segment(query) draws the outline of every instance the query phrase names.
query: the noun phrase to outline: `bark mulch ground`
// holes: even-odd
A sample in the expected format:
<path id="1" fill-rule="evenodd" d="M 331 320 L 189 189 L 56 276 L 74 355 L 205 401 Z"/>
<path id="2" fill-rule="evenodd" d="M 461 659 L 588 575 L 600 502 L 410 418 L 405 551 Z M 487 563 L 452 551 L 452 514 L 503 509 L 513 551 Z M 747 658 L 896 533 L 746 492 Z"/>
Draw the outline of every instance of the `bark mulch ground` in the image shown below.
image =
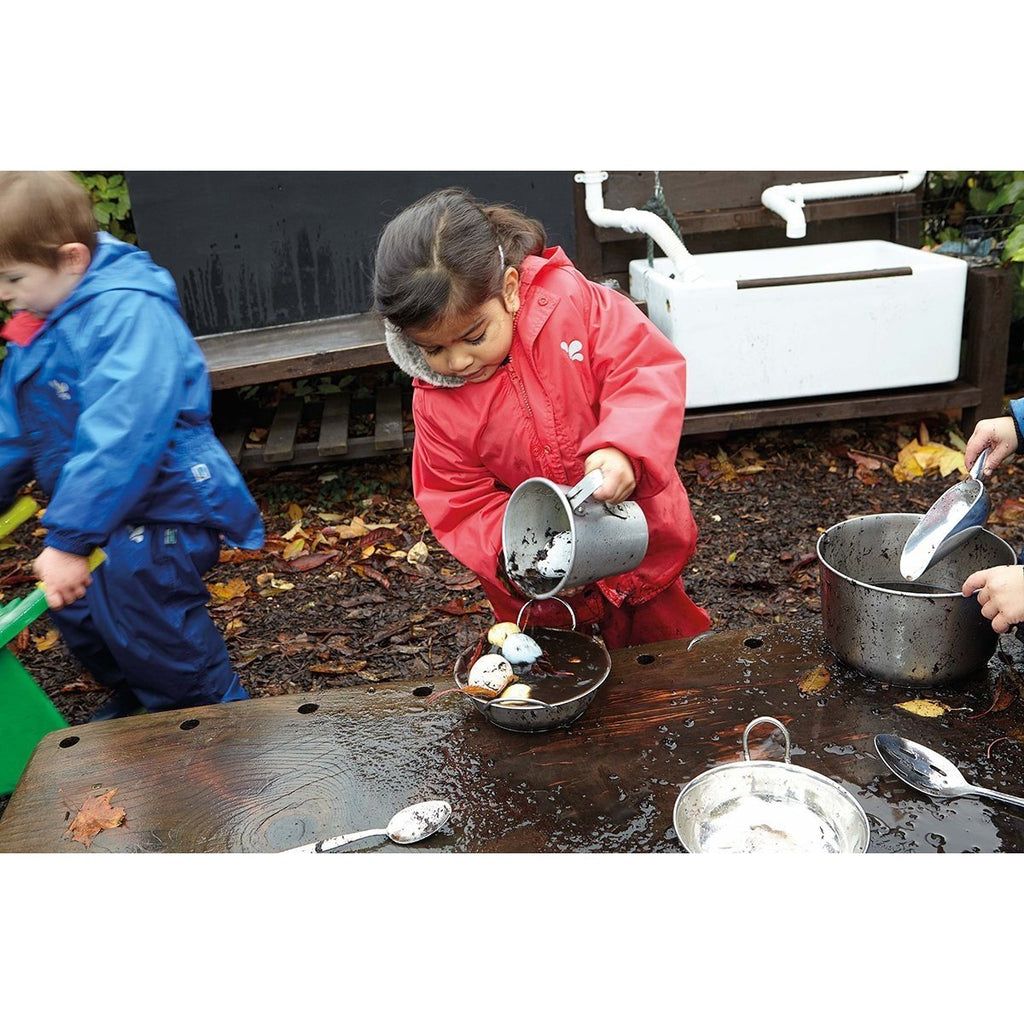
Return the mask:
<path id="1" fill-rule="evenodd" d="M 244 685 L 254 698 L 338 687 L 370 687 L 387 680 L 449 677 L 456 657 L 492 620 L 477 581 L 435 542 L 412 499 L 407 456 L 251 475 L 249 482 L 266 518 L 267 548 L 257 553 L 226 554 L 209 577 L 211 611 L 224 634 Z M 796 624 L 816 621 L 820 613 L 815 543 L 821 531 L 848 517 L 881 512 L 922 512 L 961 476 L 957 470 L 943 477 L 937 469 L 907 480 L 898 479 L 900 453 L 910 441 L 962 449 L 959 425 L 943 416 L 850 421 L 695 438 L 681 443 L 677 467 L 688 491 L 700 532 L 698 548 L 683 577 L 693 598 L 708 610 L 717 630 L 777 622 Z M 12 649 L 71 725 L 82 723 L 108 695 L 74 661 L 44 614 L 19 637 Z M 1021 468 L 1008 463 L 988 485 L 994 511 L 989 525 L 1017 549 L 1024 540 Z M 41 536 L 25 524 L 0 551 L 0 598 L 6 601 L 25 592 Z"/>

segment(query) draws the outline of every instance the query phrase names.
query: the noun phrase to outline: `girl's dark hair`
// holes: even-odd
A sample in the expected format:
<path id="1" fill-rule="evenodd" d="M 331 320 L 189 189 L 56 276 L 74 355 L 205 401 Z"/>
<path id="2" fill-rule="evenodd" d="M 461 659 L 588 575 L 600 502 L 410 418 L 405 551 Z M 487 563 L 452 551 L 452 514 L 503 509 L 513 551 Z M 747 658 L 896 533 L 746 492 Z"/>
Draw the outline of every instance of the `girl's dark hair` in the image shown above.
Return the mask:
<path id="1" fill-rule="evenodd" d="M 375 310 L 400 329 L 431 325 L 442 316 L 463 313 L 501 294 L 505 268 L 518 267 L 526 256 L 542 253 L 546 239 L 544 227 L 536 220 L 506 205 L 484 205 L 463 189 L 450 188 L 430 193 L 405 209 L 386 225 L 378 243 L 374 273 Z"/>

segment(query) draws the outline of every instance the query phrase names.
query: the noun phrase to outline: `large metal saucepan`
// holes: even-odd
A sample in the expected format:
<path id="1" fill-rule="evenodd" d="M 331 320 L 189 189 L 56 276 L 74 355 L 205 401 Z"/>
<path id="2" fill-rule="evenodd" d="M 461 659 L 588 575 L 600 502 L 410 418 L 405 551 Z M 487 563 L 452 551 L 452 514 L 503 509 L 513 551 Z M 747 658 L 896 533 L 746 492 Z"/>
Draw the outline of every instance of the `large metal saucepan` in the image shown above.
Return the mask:
<path id="1" fill-rule="evenodd" d="M 478 710 L 491 723 L 508 731 L 530 733 L 567 727 L 579 718 L 591 704 L 610 672 L 611 658 L 602 640 L 575 631 L 576 619 L 571 607 L 560 598 L 552 598 L 566 607 L 571 617 L 572 628 L 568 630 L 544 627 L 527 627 L 522 624 L 532 600 L 528 601 L 520 612 L 517 622 L 538 644 L 544 653 L 544 664 L 551 666 L 551 674 L 540 667 L 526 671 L 520 679 L 530 685 L 533 693 L 545 695 L 548 699 L 495 697 L 490 699 L 469 695 Z M 462 652 L 456 660 L 454 674 L 456 685 L 463 690 L 467 685 L 476 647 Z"/>
<path id="2" fill-rule="evenodd" d="M 791 739 L 783 723 L 766 715 L 750 722 L 743 732 L 743 760 L 715 766 L 688 782 L 678 795 L 673 812 L 674 827 L 682 846 L 691 853 L 865 853 L 871 836 L 866 813 L 854 797 L 838 783 L 821 774 L 790 763 Z M 785 762 L 749 759 L 748 735 L 760 723 L 772 723 L 785 737 Z"/>
<path id="3" fill-rule="evenodd" d="M 850 519 L 828 529 L 818 538 L 823 629 L 826 639 L 840 659 L 870 676 L 912 687 L 933 686 L 959 680 L 985 669 L 998 638 L 974 597 L 963 597 L 961 589 L 964 580 L 975 570 L 1017 563 L 1013 549 L 993 533 L 982 529 L 910 584 L 900 576 L 900 561 L 904 545 L 921 517 L 915 514 L 877 514 Z"/>

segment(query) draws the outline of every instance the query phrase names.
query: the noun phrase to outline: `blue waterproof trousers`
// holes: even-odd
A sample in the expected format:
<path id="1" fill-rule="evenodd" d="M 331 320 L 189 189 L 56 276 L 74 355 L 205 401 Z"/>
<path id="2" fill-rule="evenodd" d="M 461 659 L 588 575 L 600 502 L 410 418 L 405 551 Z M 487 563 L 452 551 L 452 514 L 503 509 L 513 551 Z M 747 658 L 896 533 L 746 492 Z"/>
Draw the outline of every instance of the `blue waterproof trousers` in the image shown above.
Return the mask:
<path id="1" fill-rule="evenodd" d="M 50 612 L 68 646 L 99 683 L 121 692 L 130 690 L 146 710 L 155 711 L 219 703 L 248 697 L 231 665 L 226 645 L 207 609 L 209 593 L 202 577 L 219 560 L 220 533 L 201 526 L 170 524 L 117 527 L 104 548 L 106 559 L 93 573 L 93 581 L 83 598 L 62 610 Z"/>

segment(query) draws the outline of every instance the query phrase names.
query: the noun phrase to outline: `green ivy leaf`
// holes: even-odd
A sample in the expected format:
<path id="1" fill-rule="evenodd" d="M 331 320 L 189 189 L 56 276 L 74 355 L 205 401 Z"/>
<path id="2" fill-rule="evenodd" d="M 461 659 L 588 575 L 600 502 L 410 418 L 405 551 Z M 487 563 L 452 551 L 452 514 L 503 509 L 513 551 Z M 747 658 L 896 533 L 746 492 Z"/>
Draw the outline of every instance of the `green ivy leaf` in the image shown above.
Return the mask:
<path id="1" fill-rule="evenodd" d="M 987 211 L 993 196 L 993 193 L 979 187 L 974 187 L 969 190 L 968 197 L 972 209 L 980 211 Z"/>
<path id="2" fill-rule="evenodd" d="M 1000 188 L 988 205 L 988 212 L 996 212 L 1004 206 L 1014 204 L 1024 196 L 1024 179 L 1017 179 Z"/>
<path id="3" fill-rule="evenodd" d="M 1016 262 L 1024 262 L 1024 223 L 1015 226 L 1006 239 L 1003 244 L 1003 257 L 1004 261 Z"/>

